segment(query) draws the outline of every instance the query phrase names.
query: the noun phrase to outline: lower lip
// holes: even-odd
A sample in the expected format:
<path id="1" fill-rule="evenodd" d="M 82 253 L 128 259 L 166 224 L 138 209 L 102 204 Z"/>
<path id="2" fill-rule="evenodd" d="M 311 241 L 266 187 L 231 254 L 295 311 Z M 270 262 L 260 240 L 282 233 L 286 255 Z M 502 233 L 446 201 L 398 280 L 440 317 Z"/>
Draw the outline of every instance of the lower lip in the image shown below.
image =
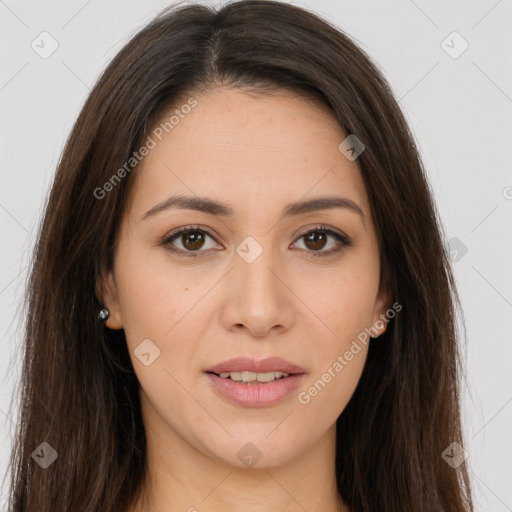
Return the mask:
<path id="1" fill-rule="evenodd" d="M 256 383 L 246 384 L 234 381 L 229 378 L 224 378 L 212 373 L 206 373 L 210 382 L 217 391 L 225 398 L 234 403 L 247 407 L 263 407 L 273 405 L 283 400 L 293 392 L 297 387 L 305 374 L 294 374 L 266 383 Z"/>

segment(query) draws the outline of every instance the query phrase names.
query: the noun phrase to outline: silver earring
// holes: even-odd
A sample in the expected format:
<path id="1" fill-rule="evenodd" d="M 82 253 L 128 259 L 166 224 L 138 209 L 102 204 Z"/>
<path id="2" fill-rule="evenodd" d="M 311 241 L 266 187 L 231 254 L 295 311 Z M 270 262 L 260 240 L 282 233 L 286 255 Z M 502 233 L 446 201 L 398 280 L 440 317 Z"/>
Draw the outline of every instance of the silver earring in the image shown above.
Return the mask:
<path id="1" fill-rule="evenodd" d="M 107 308 L 102 308 L 98 315 L 98 319 L 101 320 L 105 321 L 107 320 L 109 316 L 109 312 Z"/>

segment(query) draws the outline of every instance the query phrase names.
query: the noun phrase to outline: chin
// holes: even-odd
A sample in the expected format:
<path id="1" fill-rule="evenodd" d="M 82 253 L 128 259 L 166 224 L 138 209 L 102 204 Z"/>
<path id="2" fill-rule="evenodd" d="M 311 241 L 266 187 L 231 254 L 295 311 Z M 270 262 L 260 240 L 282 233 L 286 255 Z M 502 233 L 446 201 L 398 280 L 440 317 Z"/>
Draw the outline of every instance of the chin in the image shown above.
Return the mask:
<path id="1" fill-rule="evenodd" d="M 267 469 L 281 466 L 287 464 L 297 456 L 299 446 L 287 432 L 281 432 L 275 435 L 265 438 L 272 429 L 267 429 L 263 436 L 260 429 L 246 429 L 243 433 L 231 431 L 233 438 L 224 439 L 212 446 L 211 439 L 207 449 L 214 458 L 227 464 L 238 468 L 259 469 Z M 272 436 L 272 440 L 268 438 Z"/>

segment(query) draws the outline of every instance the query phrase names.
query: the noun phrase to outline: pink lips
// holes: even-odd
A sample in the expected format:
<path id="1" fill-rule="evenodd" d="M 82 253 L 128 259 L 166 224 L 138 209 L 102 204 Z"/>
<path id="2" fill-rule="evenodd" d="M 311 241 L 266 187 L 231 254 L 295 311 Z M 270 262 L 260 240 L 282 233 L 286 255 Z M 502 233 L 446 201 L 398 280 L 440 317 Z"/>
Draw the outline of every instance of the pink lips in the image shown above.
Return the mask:
<path id="1" fill-rule="evenodd" d="M 277 357 L 273 357 L 261 360 L 256 360 L 245 357 L 239 357 L 222 362 L 204 371 L 219 374 L 225 372 L 231 372 L 248 371 L 258 373 L 262 373 L 276 371 L 286 372 L 292 374 L 305 373 L 304 369 L 283 359 Z"/>
<path id="2" fill-rule="evenodd" d="M 276 404 L 291 394 L 305 376 L 305 370 L 301 367 L 279 358 L 274 357 L 261 360 L 256 360 L 245 357 L 240 357 L 220 363 L 206 370 L 206 375 L 210 383 L 218 393 L 231 402 L 247 407 L 263 407 Z M 234 381 L 229 378 L 223 378 L 218 375 L 225 372 L 241 372 L 248 371 L 258 373 L 276 372 L 278 371 L 288 373 L 289 377 L 285 377 L 266 383 L 255 382 L 249 384 Z"/>

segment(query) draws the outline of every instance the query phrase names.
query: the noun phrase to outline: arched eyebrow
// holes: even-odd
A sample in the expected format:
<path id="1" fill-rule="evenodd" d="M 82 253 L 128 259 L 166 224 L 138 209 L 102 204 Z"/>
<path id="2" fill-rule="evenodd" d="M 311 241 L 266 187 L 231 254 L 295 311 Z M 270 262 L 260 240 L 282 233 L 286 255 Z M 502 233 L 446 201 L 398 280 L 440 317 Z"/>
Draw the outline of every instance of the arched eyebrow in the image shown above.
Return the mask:
<path id="1" fill-rule="evenodd" d="M 168 209 L 184 209 L 193 210 L 212 215 L 226 217 L 233 217 L 235 213 L 233 208 L 229 205 L 207 197 L 189 196 L 178 195 L 172 196 L 154 206 L 143 215 L 140 220 L 144 220 Z M 334 196 L 328 196 L 304 200 L 290 203 L 284 207 L 280 220 L 289 217 L 324 210 L 339 208 L 344 208 L 354 212 L 361 216 L 363 223 L 365 215 L 359 205 L 349 198 Z"/>

